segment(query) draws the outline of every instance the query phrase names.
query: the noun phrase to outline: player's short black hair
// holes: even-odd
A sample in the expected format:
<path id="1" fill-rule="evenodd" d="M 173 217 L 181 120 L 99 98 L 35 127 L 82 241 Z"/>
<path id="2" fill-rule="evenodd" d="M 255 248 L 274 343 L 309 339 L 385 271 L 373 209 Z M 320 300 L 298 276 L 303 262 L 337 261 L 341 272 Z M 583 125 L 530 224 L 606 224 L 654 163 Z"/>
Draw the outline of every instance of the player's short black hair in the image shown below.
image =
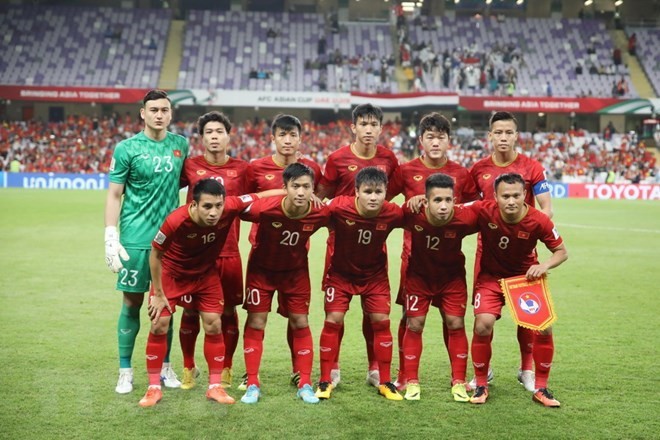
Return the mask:
<path id="1" fill-rule="evenodd" d="M 152 89 L 144 96 L 143 101 L 143 107 L 148 101 L 162 99 L 167 99 L 170 103 L 171 105 L 171 101 L 167 94 L 164 90 L 156 89 Z"/>
<path id="2" fill-rule="evenodd" d="M 427 178 L 425 182 L 425 190 L 427 197 L 431 189 L 436 188 L 449 188 L 454 190 L 454 179 L 446 174 L 440 173 L 434 173 Z"/>
<path id="3" fill-rule="evenodd" d="M 224 185 L 217 180 L 210 178 L 200 180 L 194 187 L 193 192 L 193 199 L 195 202 L 199 202 L 202 194 L 206 194 L 216 196 L 220 196 L 224 197 L 226 193 Z"/>
<path id="4" fill-rule="evenodd" d="M 288 182 L 299 178 L 305 176 L 309 176 L 311 179 L 313 185 L 314 181 L 314 171 L 309 167 L 299 162 L 295 162 L 287 166 L 283 172 L 282 177 L 285 188 L 288 184 Z"/>
<path id="5" fill-rule="evenodd" d="M 494 123 L 498 121 L 513 121 L 515 125 L 517 130 L 518 126 L 518 122 L 514 115 L 507 111 L 500 111 L 493 113 L 489 121 L 489 130 L 491 130 Z"/>
<path id="6" fill-rule="evenodd" d="M 226 132 L 228 133 L 231 131 L 232 125 L 229 119 L 225 114 L 218 111 L 211 111 L 199 117 L 197 121 L 198 133 L 202 135 L 206 124 L 211 121 L 218 122 L 224 125 Z"/>
<path id="7" fill-rule="evenodd" d="M 369 166 L 364 168 L 358 172 L 355 178 L 355 186 L 357 190 L 364 184 L 369 184 L 377 186 L 383 184 L 386 188 L 388 183 L 388 178 L 385 172 L 373 166 Z"/>
<path id="8" fill-rule="evenodd" d="M 494 186 L 496 192 L 500 183 L 513 184 L 518 183 L 522 185 L 524 190 L 525 185 L 525 181 L 521 175 L 516 173 L 506 173 L 499 176 L 495 179 Z"/>
<path id="9" fill-rule="evenodd" d="M 426 131 L 435 131 L 449 135 L 451 134 L 451 125 L 449 120 L 444 116 L 436 112 L 431 113 L 427 114 L 420 120 L 418 127 L 418 133 L 419 137 L 422 137 Z"/>
<path id="10" fill-rule="evenodd" d="M 371 104 L 360 104 L 353 109 L 352 114 L 352 123 L 356 124 L 359 117 L 366 119 L 370 116 L 378 120 L 381 125 L 383 121 L 383 114 L 382 109 L 378 107 Z"/>
<path id="11" fill-rule="evenodd" d="M 281 129 L 288 132 L 296 128 L 299 134 L 302 133 L 302 125 L 299 119 L 293 115 L 283 114 L 279 114 L 275 116 L 275 117 L 271 125 L 271 131 L 274 135 L 277 129 Z"/>

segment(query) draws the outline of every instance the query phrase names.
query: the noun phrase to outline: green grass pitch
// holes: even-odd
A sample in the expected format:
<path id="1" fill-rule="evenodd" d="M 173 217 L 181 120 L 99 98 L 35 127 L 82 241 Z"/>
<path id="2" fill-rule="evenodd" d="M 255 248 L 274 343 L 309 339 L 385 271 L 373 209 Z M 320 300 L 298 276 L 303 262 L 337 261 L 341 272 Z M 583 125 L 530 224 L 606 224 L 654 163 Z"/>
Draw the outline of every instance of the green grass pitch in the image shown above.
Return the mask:
<path id="1" fill-rule="evenodd" d="M 145 309 L 134 360 L 136 390 L 130 395 L 115 395 L 114 387 L 117 376 L 116 321 L 120 306 L 120 294 L 114 290 L 114 278 L 103 262 L 103 215 L 105 191 L 0 190 L 0 329 L 0 439 L 80 439 L 353 438 L 567 438 L 642 439 L 658 437 L 660 338 L 659 322 L 660 204 L 656 201 L 600 201 L 561 199 L 554 201 L 555 221 L 569 251 L 569 260 L 551 273 L 549 280 L 559 318 L 555 326 L 556 355 L 549 385 L 563 405 L 557 411 L 532 403 L 530 395 L 515 380 L 519 357 L 514 328 L 507 311 L 496 327 L 492 362 L 496 376 L 487 405 L 477 407 L 453 402 L 449 392 L 449 369 L 436 310 L 432 311 L 425 333 L 421 372 L 422 400 L 418 402 L 388 402 L 364 383 L 366 364 L 358 301 L 353 300 L 342 350 L 342 383 L 329 401 L 311 407 L 295 399 L 295 389 L 288 384 L 290 361 L 285 335 L 285 321 L 273 313 L 267 328 L 261 374 L 263 398 L 257 405 L 220 406 L 204 400 L 205 380 L 191 391 L 165 390 L 163 401 L 154 408 L 142 409 L 136 404 L 147 387 L 144 353 L 148 324 Z M 316 347 L 323 320 L 320 275 L 323 263 L 325 231 L 313 238 L 310 262 L 314 290 L 310 321 Z M 397 287 L 401 234 L 396 232 L 389 241 L 392 290 Z M 474 238 L 464 244 L 471 278 Z M 172 359 L 179 374 L 182 366 L 179 344 L 175 341 Z M 235 375 L 244 373 L 240 344 L 234 367 Z M 392 329 L 395 336 L 400 311 L 393 307 Z M 200 338 L 197 361 L 205 370 Z M 471 338 L 471 309 L 467 318 L 468 334 Z M 318 353 L 315 349 L 315 378 L 318 372 Z M 238 399 L 242 394 L 232 387 L 230 394 Z M 243 251 L 247 251 L 243 229 Z"/>

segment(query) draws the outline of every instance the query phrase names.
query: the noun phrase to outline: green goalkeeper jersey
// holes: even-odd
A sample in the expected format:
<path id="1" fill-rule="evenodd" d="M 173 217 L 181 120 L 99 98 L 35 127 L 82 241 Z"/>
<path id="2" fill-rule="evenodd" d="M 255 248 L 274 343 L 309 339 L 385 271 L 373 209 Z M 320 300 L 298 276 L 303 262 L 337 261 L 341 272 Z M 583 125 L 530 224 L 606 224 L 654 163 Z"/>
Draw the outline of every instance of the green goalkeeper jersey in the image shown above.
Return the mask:
<path id="1" fill-rule="evenodd" d="M 184 137 L 168 132 L 164 140 L 156 141 L 146 136 L 143 131 L 136 135 L 117 144 L 111 164 L 109 178 L 110 182 L 124 185 L 124 194 L 119 221 L 120 239 L 123 246 L 129 248 L 150 249 L 152 241 L 167 215 L 179 206 L 179 181 L 184 162 L 189 150 L 188 142 Z"/>

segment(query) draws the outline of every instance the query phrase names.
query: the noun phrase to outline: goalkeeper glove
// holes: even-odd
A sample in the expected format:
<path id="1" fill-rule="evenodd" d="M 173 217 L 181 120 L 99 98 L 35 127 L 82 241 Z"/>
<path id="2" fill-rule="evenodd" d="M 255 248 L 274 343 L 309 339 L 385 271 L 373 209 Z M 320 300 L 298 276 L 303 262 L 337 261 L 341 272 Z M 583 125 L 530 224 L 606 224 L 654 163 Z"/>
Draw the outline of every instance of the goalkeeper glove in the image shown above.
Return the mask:
<path id="1" fill-rule="evenodd" d="M 116 226 L 109 226 L 105 228 L 105 260 L 107 265 L 112 272 L 117 273 L 123 268 L 122 260 L 129 260 L 129 256 L 119 240 L 119 235 Z"/>

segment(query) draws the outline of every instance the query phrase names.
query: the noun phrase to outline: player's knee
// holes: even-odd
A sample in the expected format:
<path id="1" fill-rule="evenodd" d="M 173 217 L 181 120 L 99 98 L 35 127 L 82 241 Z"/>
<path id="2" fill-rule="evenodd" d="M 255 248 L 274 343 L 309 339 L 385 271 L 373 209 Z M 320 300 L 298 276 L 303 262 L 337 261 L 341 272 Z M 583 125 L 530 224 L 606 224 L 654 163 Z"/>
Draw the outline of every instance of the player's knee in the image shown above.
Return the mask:
<path id="1" fill-rule="evenodd" d="M 305 328 L 309 326 L 308 319 L 307 315 L 290 314 L 289 319 L 289 324 L 291 328 L 296 329 L 300 329 Z"/>
<path id="2" fill-rule="evenodd" d="M 171 320 L 171 316 L 165 317 L 161 316 L 157 322 L 155 323 L 152 322 L 150 332 L 155 335 L 162 335 L 167 333 L 169 328 L 169 324 Z"/>
<path id="3" fill-rule="evenodd" d="M 144 294 L 139 294 L 124 292 L 123 296 L 123 300 L 124 304 L 130 308 L 139 308 L 142 306 L 144 299 Z"/>
<path id="4" fill-rule="evenodd" d="M 453 330 L 459 330 L 463 328 L 464 328 L 464 319 L 463 317 L 447 315 L 445 317 L 445 323 L 448 329 Z"/>
<path id="5" fill-rule="evenodd" d="M 186 317 L 195 317 L 199 316 L 199 312 L 196 310 L 192 309 L 188 309 L 184 308 L 183 311 L 183 315 L 186 315 Z"/>
<path id="6" fill-rule="evenodd" d="M 246 322 L 246 326 L 255 330 L 264 330 L 266 325 L 267 320 L 260 314 L 252 314 L 248 313 L 248 316 Z"/>
<path id="7" fill-rule="evenodd" d="M 409 318 L 408 317 L 407 324 L 407 328 L 412 331 L 416 333 L 422 333 L 423 329 L 424 329 L 425 321 L 421 319 Z"/>
<path id="8" fill-rule="evenodd" d="M 480 336 L 487 336 L 491 334 L 493 330 L 493 324 L 488 321 L 484 320 L 480 320 L 479 319 L 475 320 L 474 329 L 474 333 Z"/>

